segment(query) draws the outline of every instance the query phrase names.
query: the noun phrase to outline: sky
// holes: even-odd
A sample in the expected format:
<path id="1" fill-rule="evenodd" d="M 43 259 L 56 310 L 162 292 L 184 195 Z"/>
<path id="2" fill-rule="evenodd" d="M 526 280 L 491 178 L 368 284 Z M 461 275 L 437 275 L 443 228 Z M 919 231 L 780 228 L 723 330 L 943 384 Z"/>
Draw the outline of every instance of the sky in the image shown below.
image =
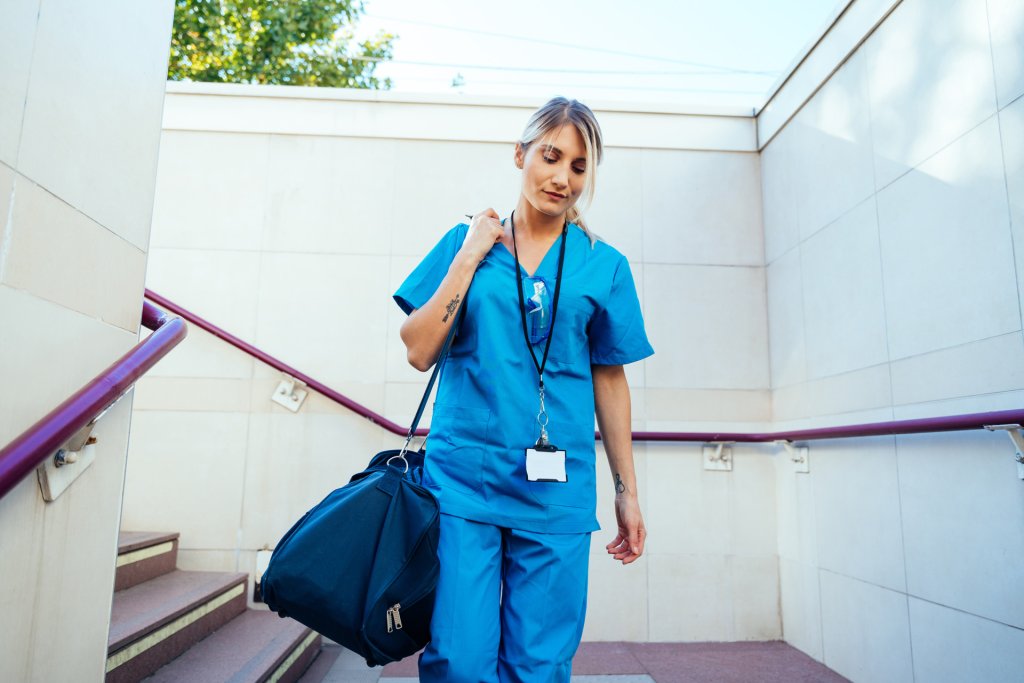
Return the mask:
<path id="1" fill-rule="evenodd" d="M 486 0 L 367 0 L 355 36 L 359 40 L 383 30 L 395 34 L 393 60 L 378 67 L 375 75 L 393 79 L 393 90 L 403 92 L 525 96 L 536 100 L 561 95 L 586 102 L 737 106 L 759 109 L 778 80 L 844 5 L 846 0 L 642 0 L 631 3 L 593 0 L 495 2 Z"/>

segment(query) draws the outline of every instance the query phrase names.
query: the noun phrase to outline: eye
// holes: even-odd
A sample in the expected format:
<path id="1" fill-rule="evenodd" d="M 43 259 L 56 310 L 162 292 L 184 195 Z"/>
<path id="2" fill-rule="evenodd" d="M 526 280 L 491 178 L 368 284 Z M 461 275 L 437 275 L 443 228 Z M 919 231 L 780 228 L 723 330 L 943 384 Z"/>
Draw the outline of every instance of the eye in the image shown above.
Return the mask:
<path id="1" fill-rule="evenodd" d="M 583 174 L 586 172 L 586 168 L 574 167 L 574 171 L 578 174 Z"/>
<path id="2" fill-rule="evenodd" d="M 544 160 L 550 163 L 555 163 L 557 160 L 554 158 L 546 156 L 543 156 Z"/>

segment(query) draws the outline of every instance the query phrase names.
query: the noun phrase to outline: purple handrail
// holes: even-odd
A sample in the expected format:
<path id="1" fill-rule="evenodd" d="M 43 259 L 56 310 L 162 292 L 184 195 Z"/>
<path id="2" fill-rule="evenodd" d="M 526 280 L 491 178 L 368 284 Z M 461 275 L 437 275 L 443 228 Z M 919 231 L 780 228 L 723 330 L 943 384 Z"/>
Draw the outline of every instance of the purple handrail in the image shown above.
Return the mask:
<path id="1" fill-rule="evenodd" d="M 965 430 L 977 429 L 996 424 L 1024 424 L 1024 410 L 1006 410 L 941 417 L 935 417 L 774 432 L 744 433 L 734 432 L 666 432 L 644 431 L 632 432 L 633 441 L 685 441 L 708 442 L 716 441 L 761 442 L 804 440 Z M 263 362 L 301 381 L 314 390 L 393 433 L 404 437 L 409 430 L 403 427 L 233 335 L 194 313 L 147 289 L 145 297 Z M 415 435 L 425 436 L 429 429 L 419 428 Z M 601 440 L 600 433 L 595 431 L 595 439 Z"/>
<path id="2" fill-rule="evenodd" d="M 186 336 L 187 328 L 182 318 L 171 317 L 148 302 L 143 302 L 142 325 L 155 331 L 78 391 L 25 431 L 0 451 L 0 499 L 43 461 L 52 456 L 67 440 L 130 389 L 133 384 Z"/>
<path id="3" fill-rule="evenodd" d="M 291 366 L 259 349 L 208 321 L 197 314 L 188 310 L 146 288 L 145 293 L 146 298 L 189 321 L 196 326 L 208 332 L 266 364 L 299 380 L 319 393 L 393 433 L 405 436 L 409 430 L 370 409 L 358 403 Z M 415 434 L 423 437 L 427 434 L 427 429 L 418 429 Z"/>
<path id="4" fill-rule="evenodd" d="M 634 439 L 648 441 L 715 441 L 762 442 L 806 440 L 951 431 L 978 429 L 991 425 L 1010 424 L 1024 424 L 1024 409 L 1007 410 L 870 423 L 865 423 L 773 432 L 748 433 L 728 432 L 634 432 Z"/>

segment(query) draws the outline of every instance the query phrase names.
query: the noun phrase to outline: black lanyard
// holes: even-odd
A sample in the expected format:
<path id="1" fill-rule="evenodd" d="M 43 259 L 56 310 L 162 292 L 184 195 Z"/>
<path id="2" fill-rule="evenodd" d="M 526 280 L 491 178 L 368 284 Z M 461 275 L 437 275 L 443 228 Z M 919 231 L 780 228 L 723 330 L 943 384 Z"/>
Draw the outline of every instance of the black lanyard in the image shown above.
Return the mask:
<path id="1" fill-rule="evenodd" d="M 543 373 L 553 334 L 559 298 L 560 285 L 565 253 L 565 246 L 568 224 L 563 225 L 554 296 L 553 300 L 551 321 L 542 361 L 538 363 L 533 347 L 530 342 L 526 319 L 525 303 L 520 276 L 520 267 L 515 239 L 514 218 L 514 210 L 510 217 L 510 219 L 515 259 L 515 281 L 518 294 L 522 325 L 525 341 L 540 378 L 540 386 L 543 391 Z"/>

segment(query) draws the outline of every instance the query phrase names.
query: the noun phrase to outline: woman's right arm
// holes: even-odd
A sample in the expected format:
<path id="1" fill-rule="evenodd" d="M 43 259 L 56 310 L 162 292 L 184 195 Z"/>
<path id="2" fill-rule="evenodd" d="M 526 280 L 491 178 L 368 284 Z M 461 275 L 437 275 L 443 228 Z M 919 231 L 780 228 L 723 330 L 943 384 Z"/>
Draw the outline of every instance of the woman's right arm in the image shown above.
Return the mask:
<path id="1" fill-rule="evenodd" d="M 400 335 L 407 348 L 408 362 L 420 371 L 426 371 L 433 366 L 467 292 L 479 263 L 505 232 L 494 209 L 489 208 L 474 216 L 463 244 L 450 265 L 446 275 L 431 298 L 420 308 L 412 310 L 400 329 Z"/>

